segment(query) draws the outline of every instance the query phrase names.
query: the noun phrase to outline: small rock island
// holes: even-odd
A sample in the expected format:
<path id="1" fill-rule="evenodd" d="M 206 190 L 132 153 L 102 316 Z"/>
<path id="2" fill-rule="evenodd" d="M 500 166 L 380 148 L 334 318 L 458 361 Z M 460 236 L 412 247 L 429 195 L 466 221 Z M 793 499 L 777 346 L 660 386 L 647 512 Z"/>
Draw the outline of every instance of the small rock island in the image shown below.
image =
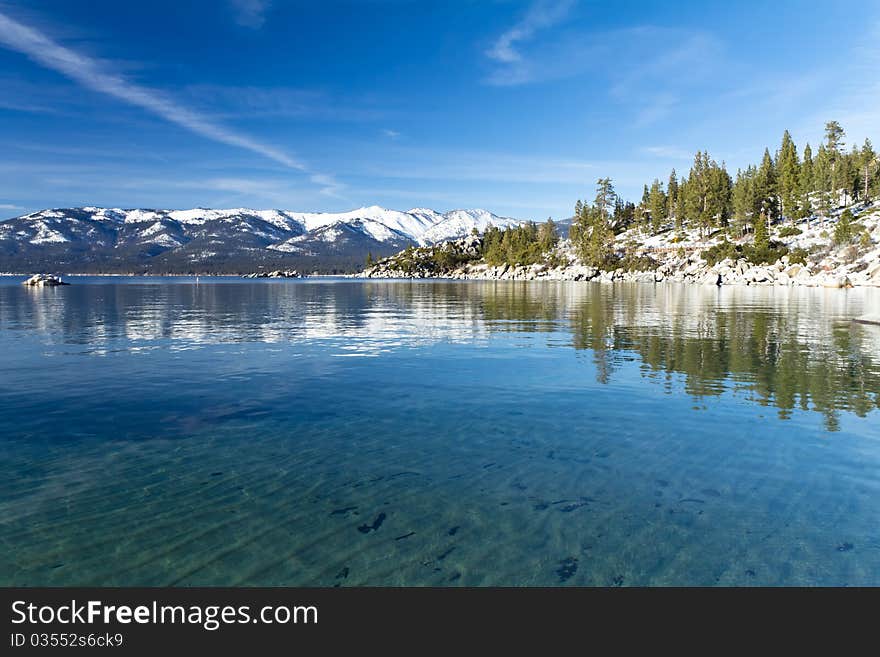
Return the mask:
<path id="1" fill-rule="evenodd" d="M 255 272 L 243 275 L 242 278 L 252 279 L 261 278 L 303 278 L 304 275 L 295 270 L 276 270 L 269 272 Z"/>
<path id="2" fill-rule="evenodd" d="M 34 287 L 51 287 L 68 285 L 70 284 L 62 280 L 60 276 L 49 274 L 35 274 L 23 282 L 24 285 Z"/>

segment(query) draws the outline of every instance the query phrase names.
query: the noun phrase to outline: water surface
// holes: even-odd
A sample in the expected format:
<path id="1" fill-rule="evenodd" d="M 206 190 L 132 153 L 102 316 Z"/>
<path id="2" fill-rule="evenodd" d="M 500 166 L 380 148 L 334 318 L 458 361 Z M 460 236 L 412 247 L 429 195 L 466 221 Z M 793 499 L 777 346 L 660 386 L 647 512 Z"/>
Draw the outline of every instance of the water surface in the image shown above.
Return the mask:
<path id="1" fill-rule="evenodd" d="M 9 277 L 0 284 L 0 585 L 880 585 L 880 328 L 853 324 L 851 318 L 880 308 L 880 290 L 757 289 L 635 284 L 405 281 L 74 278 L 68 288 L 28 289 Z"/>

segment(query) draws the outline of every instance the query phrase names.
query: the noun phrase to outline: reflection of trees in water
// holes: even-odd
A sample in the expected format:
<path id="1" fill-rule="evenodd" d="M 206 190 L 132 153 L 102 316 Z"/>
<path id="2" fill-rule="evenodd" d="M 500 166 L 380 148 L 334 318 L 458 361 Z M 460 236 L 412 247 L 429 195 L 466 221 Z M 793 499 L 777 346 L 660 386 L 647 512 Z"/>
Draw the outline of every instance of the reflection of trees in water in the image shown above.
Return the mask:
<path id="1" fill-rule="evenodd" d="M 68 343 L 104 345 L 114 340 L 187 340 L 200 343 L 248 341 L 278 342 L 337 337 L 415 340 L 420 344 L 442 339 L 468 341 L 488 333 L 554 333 L 553 345 L 569 339 L 575 350 L 590 352 L 600 383 L 611 382 L 616 367 L 635 358 L 641 362 L 643 375 L 672 391 L 677 376 L 684 376 L 684 390 L 696 399 L 717 396 L 731 387 L 759 404 L 776 407 L 780 418 L 789 418 L 795 408 L 821 411 L 830 430 L 837 429 L 842 409 L 863 416 L 880 406 L 880 371 L 876 357 L 880 331 L 832 319 L 857 315 L 872 298 L 833 290 L 716 288 L 695 286 L 602 285 L 577 283 L 364 281 L 333 284 L 264 282 L 191 285 L 75 285 L 63 290 L 5 290 L 0 296 L 0 328 L 35 330 Z"/>
<path id="2" fill-rule="evenodd" d="M 574 287 L 545 289 L 537 286 L 512 286 L 499 293 L 493 288 L 483 289 L 486 319 L 517 319 L 508 330 L 522 330 L 521 325 L 540 326 L 542 320 L 567 317 L 574 349 L 591 351 L 599 383 L 609 383 L 615 367 L 635 353 L 641 361 L 644 376 L 661 383 L 671 392 L 674 375 L 684 375 L 684 390 L 696 399 L 720 395 L 729 388 L 746 393 L 751 401 L 776 408 L 781 419 L 788 419 L 795 408 L 822 412 L 828 430 L 839 429 L 839 411 L 848 410 L 861 417 L 880 406 L 880 372 L 869 343 L 871 330 L 829 318 L 816 297 L 825 291 L 763 290 L 737 294 L 702 288 L 590 285 Z M 841 303 L 840 295 L 829 303 Z"/>
<path id="3" fill-rule="evenodd" d="M 719 311 L 716 315 L 717 331 L 713 337 L 690 337 L 672 325 L 668 335 L 662 338 L 651 338 L 647 345 L 636 329 L 632 340 L 634 348 L 651 371 L 679 372 L 685 375 L 687 392 L 697 397 L 720 394 L 727 379 L 748 390 L 752 399 L 762 405 L 776 407 L 781 418 L 790 417 L 793 408 L 813 409 L 823 413 L 830 431 L 838 427 L 838 409 L 847 409 L 862 417 L 879 404 L 880 381 L 875 364 L 858 347 L 855 330 L 834 330 L 828 344 L 803 345 L 797 338 L 796 318 L 763 311 L 753 311 L 747 314 Z"/>

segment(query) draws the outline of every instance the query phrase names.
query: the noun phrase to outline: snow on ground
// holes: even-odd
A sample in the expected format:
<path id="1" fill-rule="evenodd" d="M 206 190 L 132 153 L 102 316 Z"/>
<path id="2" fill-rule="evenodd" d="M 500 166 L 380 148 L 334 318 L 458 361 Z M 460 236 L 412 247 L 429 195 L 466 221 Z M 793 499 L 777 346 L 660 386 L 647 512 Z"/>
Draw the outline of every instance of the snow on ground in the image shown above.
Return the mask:
<path id="1" fill-rule="evenodd" d="M 144 230 L 140 233 L 142 237 L 148 237 L 164 231 L 165 227 L 162 223 L 157 221 L 153 224 Z"/>
<path id="2" fill-rule="evenodd" d="M 216 209 L 197 208 L 182 210 L 100 208 L 91 206 L 78 209 L 50 209 L 26 215 L 22 219 L 40 222 L 56 219 L 73 222 L 82 218 L 119 224 L 153 224 L 148 230 L 158 232 L 158 222 L 167 218 L 185 226 L 202 226 L 210 222 L 237 224 L 241 231 L 256 232 L 247 218 L 256 217 L 286 232 L 313 232 L 341 222 L 379 241 L 408 239 L 423 245 L 465 236 L 475 228 L 482 232 L 490 225 L 505 227 L 518 224 L 520 220 L 497 216 L 485 210 L 455 210 L 442 214 L 429 208 L 414 208 L 408 211 L 391 210 L 377 206 L 370 206 L 339 213 L 312 213 L 281 210 L 256 210 L 244 208 Z M 59 241 L 58 237 L 46 232 L 33 243 Z M 262 237 L 274 237 L 264 232 L 259 232 Z"/>
<path id="3" fill-rule="evenodd" d="M 144 223 L 153 221 L 157 221 L 163 217 L 163 214 L 150 210 L 132 210 L 124 213 L 124 223 Z"/>
<path id="4" fill-rule="evenodd" d="M 793 222 L 787 220 L 773 225 L 770 231 L 770 238 L 774 241 L 783 242 L 789 249 L 800 248 L 808 249 L 818 245 L 828 245 L 840 216 L 846 208 L 841 208 L 834 211 L 829 218 L 811 217 Z M 617 246 L 622 248 L 629 242 L 637 243 L 639 247 L 649 250 L 682 248 L 686 250 L 710 247 L 728 237 L 725 231 L 713 236 L 701 236 L 700 231 L 694 228 L 677 231 L 668 225 L 663 232 L 653 235 L 641 233 L 637 227 L 632 227 L 615 237 Z M 848 207 L 856 218 L 856 222 L 868 230 L 874 240 L 880 240 L 880 199 L 865 207 L 861 203 Z M 801 231 L 800 235 L 782 237 L 779 232 L 793 225 Z M 743 238 L 731 240 L 735 243 L 747 242 L 751 240 L 751 235 Z"/>
<path id="5" fill-rule="evenodd" d="M 389 241 L 400 237 L 399 233 L 392 230 L 384 224 L 377 221 L 368 220 L 361 223 L 361 227 L 364 232 L 373 238 L 378 241 Z"/>
<path id="6" fill-rule="evenodd" d="M 40 221 L 35 225 L 39 232 L 29 241 L 33 244 L 62 243 L 71 241 L 56 230 L 47 225 L 45 221 Z"/>
<path id="7" fill-rule="evenodd" d="M 304 249 L 296 244 L 297 241 L 303 241 L 298 237 L 276 244 L 270 245 L 267 248 L 275 251 L 289 253 L 293 253 L 302 252 Z"/>
<path id="8" fill-rule="evenodd" d="M 499 217 L 485 210 L 478 209 L 474 210 L 454 210 L 443 215 L 443 219 L 424 232 L 418 239 L 421 246 L 467 235 L 475 228 L 482 233 L 491 225 L 500 228 L 504 228 L 520 224 L 521 220 Z"/>
<path id="9" fill-rule="evenodd" d="M 178 240 L 167 234 L 163 233 L 149 241 L 160 246 L 170 248 L 175 248 L 183 244 Z"/>
<path id="10" fill-rule="evenodd" d="M 189 210 L 177 210 L 168 212 L 168 216 L 177 221 L 184 224 L 199 225 L 203 225 L 209 221 L 222 220 L 229 220 L 232 216 L 240 214 L 243 210 L 241 209 L 217 209 L 215 210 L 209 209 L 198 208 Z"/>

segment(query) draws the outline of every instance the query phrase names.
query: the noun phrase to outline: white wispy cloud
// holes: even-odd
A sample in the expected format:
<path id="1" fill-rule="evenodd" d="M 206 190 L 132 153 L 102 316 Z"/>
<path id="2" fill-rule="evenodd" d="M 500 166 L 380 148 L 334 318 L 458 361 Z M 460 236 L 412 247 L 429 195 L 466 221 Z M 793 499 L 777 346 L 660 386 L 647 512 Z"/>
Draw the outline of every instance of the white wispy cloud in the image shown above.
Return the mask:
<path id="1" fill-rule="evenodd" d="M 713 73 L 719 70 L 724 49 L 722 43 L 709 32 L 650 26 L 638 26 L 619 32 L 620 41 L 633 44 L 628 53 L 619 57 L 619 69 L 610 90 L 611 98 L 635 110 L 635 125 L 640 127 L 655 123 L 674 114 L 690 91 L 699 88 L 704 95 L 713 93 L 711 86 Z M 688 75 L 680 75 L 684 69 Z"/>
<path id="2" fill-rule="evenodd" d="M 401 133 L 397 131 L 390 129 L 383 129 L 382 134 L 390 139 L 394 140 L 400 137 Z"/>
<path id="3" fill-rule="evenodd" d="M 369 122 L 388 117 L 389 111 L 377 105 L 374 97 L 347 92 L 344 97 L 323 90 L 272 86 L 271 87 L 205 84 L 186 85 L 178 92 L 186 98 L 188 106 L 199 108 L 202 114 L 221 119 L 261 118 L 265 117 L 289 120 L 307 119 L 334 122 Z"/>
<path id="4" fill-rule="evenodd" d="M 641 153 L 648 156 L 666 159 L 677 160 L 688 160 L 693 157 L 693 153 L 684 149 L 672 146 L 648 146 L 640 149 Z"/>
<path id="5" fill-rule="evenodd" d="M 827 120 L 838 120 L 847 132 L 847 144 L 861 145 L 865 138 L 877 139 L 878 128 L 880 124 L 880 78 L 876 75 L 880 68 L 880 20 L 869 25 L 865 33 L 856 40 L 847 62 L 847 76 L 841 76 L 839 69 L 824 70 L 823 98 L 812 106 L 814 111 L 804 122 L 803 130 L 819 132 Z M 831 88 L 834 93 L 826 93 Z"/>
<path id="6" fill-rule="evenodd" d="M 325 196 L 340 198 L 344 198 L 341 193 L 347 188 L 333 176 L 328 174 L 312 174 L 309 179 L 315 184 L 320 186 L 320 193 Z"/>
<path id="7" fill-rule="evenodd" d="M 107 63 L 74 51 L 57 43 L 39 31 L 14 20 L 0 11 L 0 45 L 24 54 L 37 63 L 61 74 L 87 88 L 140 108 L 205 138 L 258 154 L 289 168 L 308 174 L 311 181 L 321 187 L 322 194 L 337 195 L 343 187 L 332 175 L 311 170 L 308 166 L 276 147 L 263 143 L 220 124 L 202 114 L 177 102 L 158 91 L 135 83 L 110 69 Z"/>
<path id="8" fill-rule="evenodd" d="M 515 64 L 523 61 L 523 56 L 517 48 L 520 44 L 533 38 L 537 32 L 555 25 L 565 18 L 574 4 L 574 0 L 537 0 L 529 8 L 523 18 L 512 27 L 499 36 L 486 52 L 487 56 L 496 61 L 506 64 Z"/>
<path id="9" fill-rule="evenodd" d="M 558 43 L 547 45 L 541 51 L 524 54 L 524 46 L 541 32 L 558 24 L 566 18 L 575 4 L 574 0 L 537 0 L 529 8 L 524 16 L 512 27 L 500 35 L 484 53 L 493 62 L 494 67 L 486 81 L 493 86 L 516 86 L 547 79 L 566 76 L 571 60 L 560 66 L 561 57 L 557 56 L 558 51 L 568 49 Z M 548 66 L 548 61 L 556 63 Z"/>
<path id="10" fill-rule="evenodd" d="M 12 204 L 5 203 L 1 203 L 3 204 L 0 204 L 0 210 L 20 210 L 25 209 L 21 206 Z"/>
<path id="11" fill-rule="evenodd" d="M 236 21 L 240 26 L 256 29 L 261 28 L 265 22 L 265 14 L 271 4 L 270 0 L 229 0 L 235 16 Z"/>
<path id="12" fill-rule="evenodd" d="M 486 182 L 513 184 L 565 184 L 589 181 L 602 171 L 602 163 L 566 158 L 508 152 L 490 152 L 453 149 L 410 147 L 401 147 L 394 145 L 381 159 L 367 158 L 360 161 L 356 173 L 371 176 L 380 176 L 387 179 Z"/>
<path id="13" fill-rule="evenodd" d="M 206 138 L 229 145 L 239 147 L 264 156 L 291 168 L 305 170 L 305 166 L 280 150 L 219 125 L 166 97 L 159 92 L 132 82 L 117 73 L 109 71 L 103 62 L 78 53 L 55 42 L 37 30 L 16 21 L 0 12 L 0 44 L 26 55 L 34 61 L 65 76 L 94 91 L 105 94 L 139 107 Z"/>

